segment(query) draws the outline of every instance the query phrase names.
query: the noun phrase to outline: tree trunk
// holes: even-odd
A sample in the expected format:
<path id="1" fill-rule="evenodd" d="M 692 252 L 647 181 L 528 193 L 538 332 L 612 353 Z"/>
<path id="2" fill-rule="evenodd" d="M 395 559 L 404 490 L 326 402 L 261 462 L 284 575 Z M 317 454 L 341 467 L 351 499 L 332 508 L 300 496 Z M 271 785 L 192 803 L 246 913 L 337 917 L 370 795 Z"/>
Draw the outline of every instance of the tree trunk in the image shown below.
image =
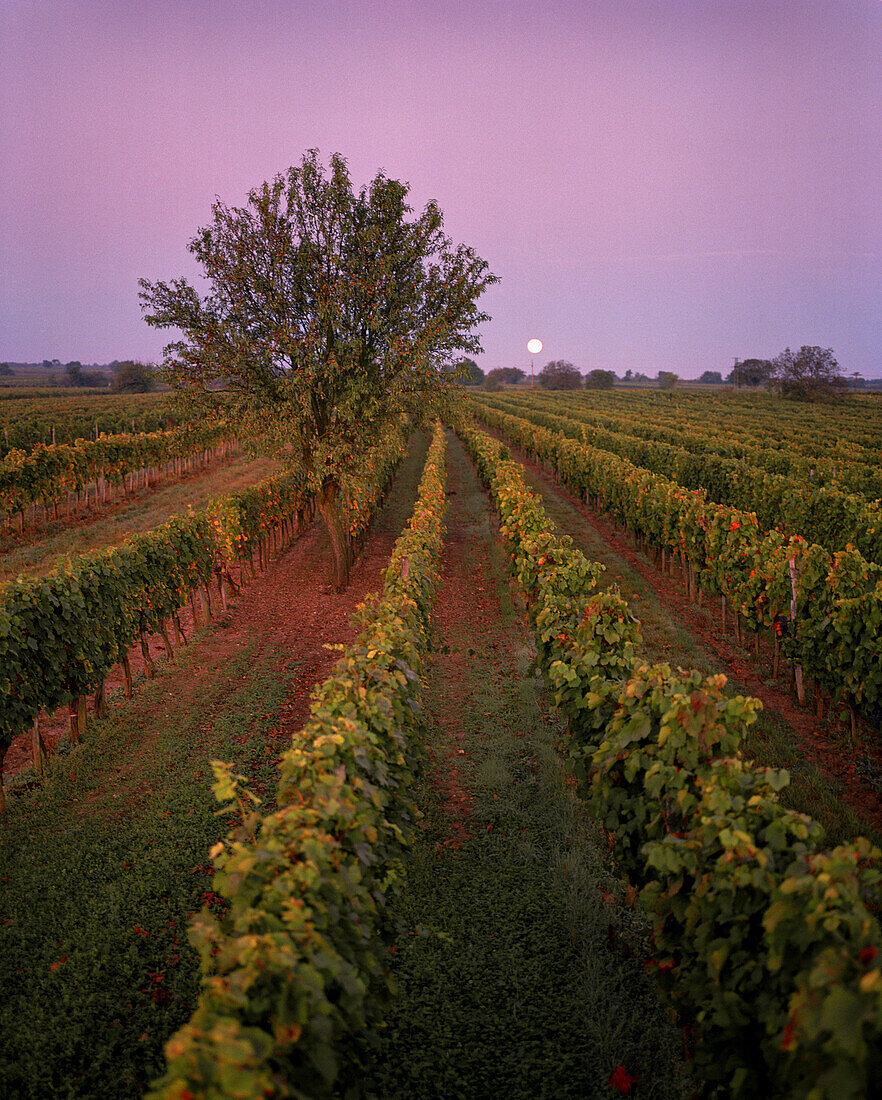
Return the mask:
<path id="1" fill-rule="evenodd" d="M 318 508 L 328 533 L 333 553 L 333 575 L 332 582 L 337 591 L 342 591 L 348 583 L 351 560 L 346 520 L 341 504 L 340 495 L 340 487 L 337 481 L 329 478 L 325 481 L 317 495 Z"/>

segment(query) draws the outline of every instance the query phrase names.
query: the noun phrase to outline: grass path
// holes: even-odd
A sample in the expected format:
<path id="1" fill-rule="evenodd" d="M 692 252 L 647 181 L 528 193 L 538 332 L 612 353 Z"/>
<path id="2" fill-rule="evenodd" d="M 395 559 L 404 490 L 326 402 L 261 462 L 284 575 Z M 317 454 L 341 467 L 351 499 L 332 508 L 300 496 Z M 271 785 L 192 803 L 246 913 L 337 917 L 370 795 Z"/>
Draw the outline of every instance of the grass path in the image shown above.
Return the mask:
<path id="1" fill-rule="evenodd" d="M 245 591 L 230 613 L 189 645 L 172 664 L 161 664 L 155 681 L 141 685 L 133 701 L 112 708 L 109 719 L 92 724 L 86 743 L 55 760 L 43 787 L 11 800 L 0 834 L 0 1097 L 129 1099 L 139 1095 L 163 1069 L 162 1045 L 189 1016 L 199 987 L 198 962 L 186 935 L 188 917 L 207 903 L 215 906 L 207 850 L 228 830 L 211 793 L 211 758 L 228 759 L 268 801 L 276 787 L 276 759 L 305 721 L 311 687 L 328 673 L 336 655 L 326 645 L 351 641 L 354 604 L 379 586 L 393 543 L 412 510 L 428 442 L 419 435 L 412 442 L 345 594 L 328 588 L 330 550 L 322 528 L 314 526 Z"/>
<path id="2" fill-rule="evenodd" d="M 174 515 L 204 507 L 210 497 L 238 491 L 263 479 L 279 469 L 278 463 L 267 459 L 255 459 L 239 454 L 227 461 L 219 460 L 206 472 L 187 476 L 147 492 L 142 491 L 131 500 L 114 503 L 95 515 L 86 512 L 74 522 L 51 525 L 35 535 L 26 531 L 24 536 L 18 536 L 14 530 L 0 533 L 0 584 L 22 574 L 42 576 L 59 567 L 71 556 L 119 544 L 132 535 L 142 533 L 167 521 Z"/>
<path id="3" fill-rule="evenodd" d="M 370 1094 L 385 1098 L 521 1098 L 608 1097 L 617 1095 L 608 1082 L 618 1066 L 639 1078 L 640 1097 L 688 1096 L 683 1082 L 680 1035 L 669 1023 L 640 964 L 643 925 L 639 913 L 624 903 L 623 888 L 609 865 L 604 842 L 565 783 L 555 746 L 560 730 L 537 677 L 529 671 L 531 656 L 520 611 L 512 606 L 505 565 L 491 522 L 491 507 L 460 444 L 451 437 L 449 459 L 450 507 L 438 611 L 439 647 L 427 688 L 427 737 L 433 764 L 425 780 L 426 827 L 410 861 L 407 887 L 397 915 L 401 931 L 389 954 L 402 994 L 393 1004 L 367 1079 Z"/>

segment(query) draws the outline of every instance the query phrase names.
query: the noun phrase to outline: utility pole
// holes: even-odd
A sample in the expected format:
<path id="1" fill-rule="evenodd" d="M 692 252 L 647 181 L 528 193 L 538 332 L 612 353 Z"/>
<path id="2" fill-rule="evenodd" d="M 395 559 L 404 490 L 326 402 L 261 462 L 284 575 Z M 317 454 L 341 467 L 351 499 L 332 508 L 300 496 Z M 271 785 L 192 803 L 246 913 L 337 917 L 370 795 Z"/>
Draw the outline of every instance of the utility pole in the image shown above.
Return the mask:
<path id="1" fill-rule="evenodd" d="M 541 351 L 543 346 L 541 340 L 533 338 L 527 342 L 527 349 L 531 355 L 531 389 L 533 389 L 535 384 L 534 379 L 534 371 L 535 355 Z"/>

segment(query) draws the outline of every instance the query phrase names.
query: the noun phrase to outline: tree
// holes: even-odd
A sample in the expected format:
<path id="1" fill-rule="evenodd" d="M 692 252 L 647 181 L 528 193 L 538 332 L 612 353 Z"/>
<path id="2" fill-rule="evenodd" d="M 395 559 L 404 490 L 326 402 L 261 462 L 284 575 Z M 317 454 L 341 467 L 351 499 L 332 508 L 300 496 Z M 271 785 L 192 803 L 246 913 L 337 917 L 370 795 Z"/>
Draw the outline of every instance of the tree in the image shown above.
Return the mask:
<path id="1" fill-rule="evenodd" d="M 449 371 L 453 376 L 454 380 L 461 385 L 468 386 L 477 386 L 484 382 L 485 374 L 473 359 L 464 358 L 456 364 L 450 367 Z"/>
<path id="2" fill-rule="evenodd" d="M 517 384 L 523 381 L 526 377 L 526 373 L 519 368 L 496 368 L 488 373 L 487 378 L 491 378 L 498 383 L 503 384 Z"/>
<path id="3" fill-rule="evenodd" d="M 677 384 L 679 379 L 677 374 L 669 371 L 658 371 L 658 385 L 660 389 L 665 390 L 673 389 Z"/>
<path id="4" fill-rule="evenodd" d="M 752 358 L 736 362 L 732 370 L 727 377 L 728 382 L 737 386 L 746 386 L 757 387 L 768 383 L 773 373 L 773 365 L 771 361 Z"/>
<path id="5" fill-rule="evenodd" d="M 114 392 L 123 393 L 140 393 L 151 392 L 156 389 L 154 370 L 152 366 L 138 361 L 123 361 L 114 363 L 112 388 Z"/>
<path id="6" fill-rule="evenodd" d="M 802 346 L 796 354 L 787 348 L 770 362 L 773 368 L 772 383 L 782 397 L 811 401 L 834 397 L 847 389 L 847 381 L 843 376 L 832 349 L 813 346 Z"/>
<path id="7" fill-rule="evenodd" d="M 705 384 L 723 384 L 722 372 L 706 370 L 699 378 L 697 382 Z"/>
<path id="8" fill-rule="evenodd" d="M 408 186 L 379 173 L 367 187 L 354 191 L 345 159 L 335 153 L 326 169 L 311 149 L 297 165 L 250 192 L 245 207 L 228 207 L 218 199 L 212 207 L 213 219 L 189 244 L 209 286 L 204 298 L 184 279 L 153 283 L 141 279 L 141 299 L 149 325 L 180 329 L 185 337 L 166 347 L 163 374 L 175 392 L 209 415 L 225 414 L 266 450 L 306 472 L 333 547 L 335 585 L 341 589 L 348 579 L 351 554 L 342 502 L 343 487 L 365 470 L 369 451 L 408 410 L 422 417 L 431 401 L 455 389 L 451 375 L 441 369 L 466 354 L 482 351 L 474 326 L 490 318 L 475 303 L 495 277 L 471 248 L 453 244 L 444 233 L 441 210 L 431 201 L 419 216 L 409 220 Z"/>
<path id="9" fill-rule="evenodd" d="M 593 389 L 613 389 L 616 379 L 615 372 L 601 369 L 593 369 L 588 374 L 585 381 L 586 388 Z"/>
<path id="10" fill-rule="evenodd" d="M 14 376 L 15 372 L 11 366 L 8 362 L 0 363 L 0 376 L 9 377 Z"/>
<path id="11" fill-rule="evenodd" d="M 82 368 L 82 364 L 77 361 L 72 361 L 65 365 L 64 373 L 67 384 L 74 387 L 82 387 L 86 385 L 85 377 Z"/>
<path id="12" fill-rule="evenodd" d="M 562 360 L 548 362 L 538 375 L 539 385 L 548 389 L 563 390 L 580 389 L 584 383 L 581 374 L 572 363 Z"/>

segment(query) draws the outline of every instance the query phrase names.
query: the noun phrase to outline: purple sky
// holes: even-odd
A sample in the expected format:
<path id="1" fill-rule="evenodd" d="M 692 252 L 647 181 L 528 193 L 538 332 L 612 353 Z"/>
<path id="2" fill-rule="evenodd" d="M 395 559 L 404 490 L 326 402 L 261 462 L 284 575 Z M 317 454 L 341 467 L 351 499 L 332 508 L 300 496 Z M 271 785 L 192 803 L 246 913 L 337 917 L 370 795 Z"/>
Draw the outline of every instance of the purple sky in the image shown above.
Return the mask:
<path id="1" fill-rule="evenodd" d="M 411 183 L 414 207 L 437 198 L 452 238 L 474 246 L 502 281 L 481 300 L 494 319 L 484 327 L 482 367 L 529 364 L 525 340 L 536 335 L 545 343 L 536 365 L 561 357 L 588 369 L 674 370 L 684 377 L 803 344 L 832 346 L 845 370 L 882 377 L 882 2 L 878 0 L 530 0 L 308 0 L 0 0 L 0 360 L 104 361 L 134 356 L 157 361 L 170 336 L 147 328 L 141 318 L 136 281 L 196 274 L 185 244 L 208 219 L 214 196 L 239 205 L 249 189 L 299 160 L 309 146 L 345 155 L 358 185 L 380 170 Z"/>

